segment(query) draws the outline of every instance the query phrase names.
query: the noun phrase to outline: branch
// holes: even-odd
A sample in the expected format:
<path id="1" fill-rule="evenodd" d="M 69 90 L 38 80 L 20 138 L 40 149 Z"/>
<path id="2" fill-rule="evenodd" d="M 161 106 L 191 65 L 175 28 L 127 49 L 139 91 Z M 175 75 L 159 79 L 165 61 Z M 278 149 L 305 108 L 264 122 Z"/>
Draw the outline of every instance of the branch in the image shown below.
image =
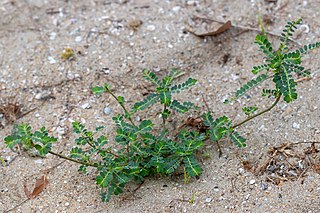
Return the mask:
<path id="1" fill-rule="evenodd" d="M 279 101 L 281 97 L 281 95 L 279 95 L 276 99 L 274 103 L 268 108 L 262 111 L 261 112 L 251 116 L 239 123 L 234 125 L 232 128 L 235 128 L 242 125 L 243 124 L 251 120 L 256 117 L 261 115 L 269 111 L 274 107 L 276 106 Z"/>
<path id="2" fill-rule="evenodd" d="M 93 164 L 81 161 L 75 160 L 77 159 L 70 158 L 64 155 L 62 155 L 58 153 L 52 152 L 54 151 L 49 151 L 50 154 L 54 155 L 67 160 L 80 164 L 92 167 L 97 167 L 95 168 L 99 167 Z"/>

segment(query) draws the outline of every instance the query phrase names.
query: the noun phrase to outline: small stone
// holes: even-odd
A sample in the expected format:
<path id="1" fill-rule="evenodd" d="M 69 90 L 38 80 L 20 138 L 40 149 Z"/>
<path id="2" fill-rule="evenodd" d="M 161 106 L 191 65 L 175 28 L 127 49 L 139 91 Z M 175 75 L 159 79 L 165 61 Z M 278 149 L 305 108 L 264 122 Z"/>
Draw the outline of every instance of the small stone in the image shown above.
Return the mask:
<path id="1" fill-rule="evenodd" d="M 154 31 L 156 29 L 155 25 L 148 25 L 147 28 L 148 31 Z"/>
<path id="2" fill-rule="evenodd" d="M 71 203 L 67 202 L 66 201 L 65 206 L 69 206 L 70 204 Z"/>
<path id="3" fill-rule="evenodd" d="M 42 159 L 38 159 L 34 161 L 36 164 L 42 164 Z"/>
<path id="4" fill-rule="evenodd" d="M 50 34 L 50 38 L 49 36 L 50 40 L 54 40 L 56 37 L 57 33 L 55 32 L 51 32 Z"/>
<path id="5" fill-rule="evenodd" d="M 81 42 L 82 40 L 81 36 L 77 36 L 75 39 L 76 42 Z"/>
<path id="6" fill-rule="evenodd" d="M 170 43 L 168 43 L 168 48 L 173 48 L 173 45 Z"/>
<path id="7" fill-rule="evenodd" d="M 56 60 L 51 56 L 49 56 L 48 59 L 50 64 L 52 64 L 56 63 Z"/>
<path id="8" fill-rule="evenodd" d="M 292 126 L 293 128 L 298 129 L 300 128 L 300 124 L 299 123 L 295 123 L 295 121 Z"/>
<path id="9" fill-rule="evenodd" d="M 263 190 L 267 190 L 268 188 L 268 184 L 267 183 L 263 183 L 262 181 L 261 186 L 262 191 Z"/>
<path id="10" fill-rule="evenodd" d="M 85 109 L 90 109 L 91 107 L 90 103 L 86 103 L 80 106 L 82 107 L 80 108 Z"/>
<path id="11" fill-rule="evenodd" d="M 112 111 L 112 109 L 108 107 L 106 107 L 104 108 L 104 112 L 106 115 L 110 115 Z"/>
<path id="12" fill-rule="evenodd" d="M 205 202 L 208 203 L 210 203 L 212 200 L 212 198 L 206 198 Z"/>
<path id="13" fill-rule="evenodd" d="M 49 91 L 42 91 L 42 92 L 35 95 L 35 99 L 40 100 L 45 99 L 51 97 L 51 92 Z"/>
<path id="14" fill-rule="evenodd" d="M 62 135 L 65 134 L 65 129 L 62 127 L 58 126 L 56 132 L 57 130 L 58 135 Z"/>
<path id="15" fill-rule="evenodd" d="M 250 186 L 251 185 L 255 184 L 256 181 L 253 179 L 249 181 Z"/>
<path id="16" fill-rule="evenodd" d="M 172 11 L 176 13 L 180 11 L 181 7 L 180 6 L 176 6 L 172 8 Z"/>

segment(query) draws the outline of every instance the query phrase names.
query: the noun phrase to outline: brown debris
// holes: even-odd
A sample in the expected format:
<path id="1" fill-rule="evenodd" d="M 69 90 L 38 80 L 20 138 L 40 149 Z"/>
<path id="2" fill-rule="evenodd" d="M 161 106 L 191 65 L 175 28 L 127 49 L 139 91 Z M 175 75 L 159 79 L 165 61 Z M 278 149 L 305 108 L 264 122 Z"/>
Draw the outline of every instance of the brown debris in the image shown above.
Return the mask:
<path id="1" fill-rule="evenodd" d="M 26 195 L 29 199 L 32 199 L 39 195 L 45 188 L 48 184 L 49 183 L 45 175 L 42 176 L 42 177 L 36 180 L 35 186 L 32 192 L 28 190 L 26 181 L 23 186 L 24 186 L 24 191 Z"/>

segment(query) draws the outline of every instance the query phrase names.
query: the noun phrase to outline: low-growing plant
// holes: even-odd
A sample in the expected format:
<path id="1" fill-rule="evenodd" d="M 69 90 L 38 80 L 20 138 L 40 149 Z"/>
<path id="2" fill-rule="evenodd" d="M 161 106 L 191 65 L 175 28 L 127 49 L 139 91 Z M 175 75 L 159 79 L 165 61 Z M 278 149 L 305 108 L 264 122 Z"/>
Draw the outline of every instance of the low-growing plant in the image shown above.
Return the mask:
<path id="1" fill-rule="evenodd" d="M 187 183 L 191 177 L 199 176 L 202 172 L 202 168 L 198 161 L 197 151 L 201 149 L 206 141 L 217 141 L 224 137 L 228 137 L 239 147 L 246 147 L 246 140 L 234 129 L 260 115 L 271 110 L 280 100 L 282 96 L 285 102 L 289 103 L 298 98 L 296 88 L 297 84 L 294 79 L 294 73 L 298 75 L 311 75 L 301 65 L 301 58 L 303 54 L 320 46 L 319 42 L 307 45 L 294 51 L 289 52 L 288 43 L 289 39 L 297 25 L 301 23 L 301 18 L 297 21 L 289 22 L 285 27 L 278 50 L 274 50 L 265 34 L 256 36 L 255 42 L 266 56 L 264 65 L 254 66 L 252 72 L 258 76 L 237 90 L 234 98 L 228 99 L 226 103 L 242 97 L 251 89 L 257 86 L 266 80 L 272 79 L 273 88 L 264 88 L 261 95 L 275 99 L 274 103 L 266 109 L 259 112 L 256 106 L 243 107 L 243 111 L 248 117 L 235 125 L 226 115 L 214 119 L 210 112 L 202 113 L 199 124 L 200 128 L 182 128 L 177 132 L 168 130 L 167 123 L 168 118 L 173 115 L 172 112 L 185 113 L 197 107 L 191 102 L 181 102 L 173 98 L 174 94 L 184 91 L 196 84 L 196 80 L 191 78 L 181 84 L 174 85 L 173 82 L 181 72 L 173 69 L 165 78 L 159 79 L 154 72 L 143 70 L 143 77 L 150 82 L 155 88 L 154 92 L 148 95 L 141 101 L 134 104 L 131 108 L 127 108 L 124 97 L 115 95 L 109 84 L 92 88 L 92 92 L 97 95 L 106 93 L 112 96 L 122 108 L 123 112 L 113 117 L 116 128 L 114 143 L 109 144 L 110 138 L 100 132 L 105 127 L 98 127 L 93 131 L 89 130 L 79 122 L 72 122 L 74 132 L 80 136 L 75 141 L 76 146 L 71 149 L 68 157 L 52 151 L 52 144 L 58 140 L 50 135 L 44 127 L 33 133 L 29 124 L 21 124 L 14 128 L 13 133 L 5 138 L 6 146 L 13 149 L 17 144 L 28 150 L 33 149 L 41 156 L 45 156 L 49 153 L 80 164 L 79 171 L 87 173 L 87 167 L 95 167 L 99 173 L 96 178 L 96 184 L 103 188 L 102 200 L 108 202 L 113 195 L 118 195 L 123 192 L 125 185 L 133 181 L 140 183 L 148 176 L 157 175 L 169 175 L 175 173 L 179 168 L 183 168 L 184 179 Z M 145 110 L 154 105 L 162 106 L 159 112 L 162 118 L 161 126 L 155 126 L 155 122 L 149 119 L 144 119 L 135 123 L 133 117 L 140 111 Z"/>

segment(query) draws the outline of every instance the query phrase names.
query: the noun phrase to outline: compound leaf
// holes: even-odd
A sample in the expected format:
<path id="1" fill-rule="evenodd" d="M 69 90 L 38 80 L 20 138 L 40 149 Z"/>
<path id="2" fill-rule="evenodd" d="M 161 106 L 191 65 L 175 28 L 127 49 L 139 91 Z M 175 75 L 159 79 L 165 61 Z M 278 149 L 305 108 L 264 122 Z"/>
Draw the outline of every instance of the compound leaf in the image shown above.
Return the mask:
<path id="1" fill-rule="evenodd" d="M 144 99 L 143 100 L 143 101 L 135 103 L 132 109 L 132 110 L 136 112 L 137 111 L 146 109 L 148 107 L 153 104 L 159 99 L 159 95 L 157 94 L 150 94 Z"/>
<path id="2" fill-rule="evenodd" d="M 181 159 L 178 157 L 173 157 L 168 159 L 167 160 L 167 161 L 165 165 L 165 173 L 167 174 L 171 174 L 179 167 L 181 163 Z"/>
<path id="3" fill-rule="evenodd" d="M 89 160 L 89 156 L 86 156 L 86 155 L 82 149 L 77 147 L 73 148 L 70 151 L 70 156 L 71 158 L 80 159 L 84 161 L 88 161 Z"/>
<path id="4" fill-rule="evenodd" d="M 245 144 L 246 139 L 240 136 L 237 132 L 233 131 L 231 131 L 229 135 L 230 139 L 234 142 L 235 142 L 238 147 L 246 147 L 246 142 Z"/>
<path id="5" fill-rule="evenodd" d="M 182 91 L 183 90 L 187 89 L 196 84 L 197 80 L 195 79 L 189 78 L 187 81 L 181 84 L 173 86 L 174 87 L 171 87 L 170 91 L 173 93 L 178 93 Z"/>
<path id="6" fill-rule="evenodd" d="M 254 79 L 248 82 L 239 89 L 236 92 L 236 98 L 238 98 L 244 95 L 251 89 L 257 86 L 268 78 L 269 77 L 265 74 L 262 74 L 258 76 Z"/>
<path id="7" fill-rule="evenodd" d="M 189 176 L 192 177 L 199 176 L 202 172 L 203 171 L 202 169 L 194 157 L 194 156 L 190 155 L 192 156 L 187 156 L 183 157 L 183 160 L 184 166 Z"/>
<path id="8" fill-rule="evenodd" d="M 288 103 L 296 99 L 297 99 L 296 86 L 297 84 L 292 77 L 290 71 L 291 73 L 291 71 L 286 64 L 283 64 L 280 68 L 280 72 L 274 75 L 274 76 L 273 80 L 276 85 L 276 86 L 284 96 L 284 100 Z"/>
<path id="9" fill-rule="evenodd" d="M 257 74 L 262 71 L 265 70 L 269 70 L 270 68 L 268 64 L 264 64 L 262 65 L 252 67 L 254 68 L 250 71 L 254 74 Z"/>
<path id="10" fill-rule="evenodd" d="M 262 51 L 263 52 L 267 55 L 269 59 L 273 58 L 274 55 L 273 50 L 271 44 L 265 35 L 257 35 L 255 39 L 255 42 L 259 47 Z"/>
<path id="11" fill-rule="evenodd" d="M 110 171 L 102 171 L 96 178 L 96 184 L 98 185 L 102 188 L 104 188 L 108 186 L 113 177 L 113 173 Z M 108 200 L 111 198 L 107 199 Z M 107 202 L 106 200 L 105 202 Z"/>
<path id="12" fill-rule="evenodd" d="M 180 103 L 179 101 L 175 100 L 174 99 L 170 105 L 170 108 L 175 110 L 176 111 L 180 113 L 185 113 L 189 111 L 193 106 L 194 108 L 194 104 L 190 102 L 188 102 Z"/>
<path id="13" fill-rule="evenodd" d="M 315 42 L 317 43 L 311 43 L 313 44 L 305 45 L 302 49 L 301 47 L 298 51 L 302 54 L 304 54 L 311 50 L 316 49 L 314 48 L 319 48 L 320 46 L 320 42 Z"/>
<path id="14" fill-rule="evenodd" d="M 156 75 L 156 74 L 148 70 L 143 70 L 144 78 L 153 84 L 158 87 L 162 87 L 160 86 L 162 85 L 160 81 Z"/>

